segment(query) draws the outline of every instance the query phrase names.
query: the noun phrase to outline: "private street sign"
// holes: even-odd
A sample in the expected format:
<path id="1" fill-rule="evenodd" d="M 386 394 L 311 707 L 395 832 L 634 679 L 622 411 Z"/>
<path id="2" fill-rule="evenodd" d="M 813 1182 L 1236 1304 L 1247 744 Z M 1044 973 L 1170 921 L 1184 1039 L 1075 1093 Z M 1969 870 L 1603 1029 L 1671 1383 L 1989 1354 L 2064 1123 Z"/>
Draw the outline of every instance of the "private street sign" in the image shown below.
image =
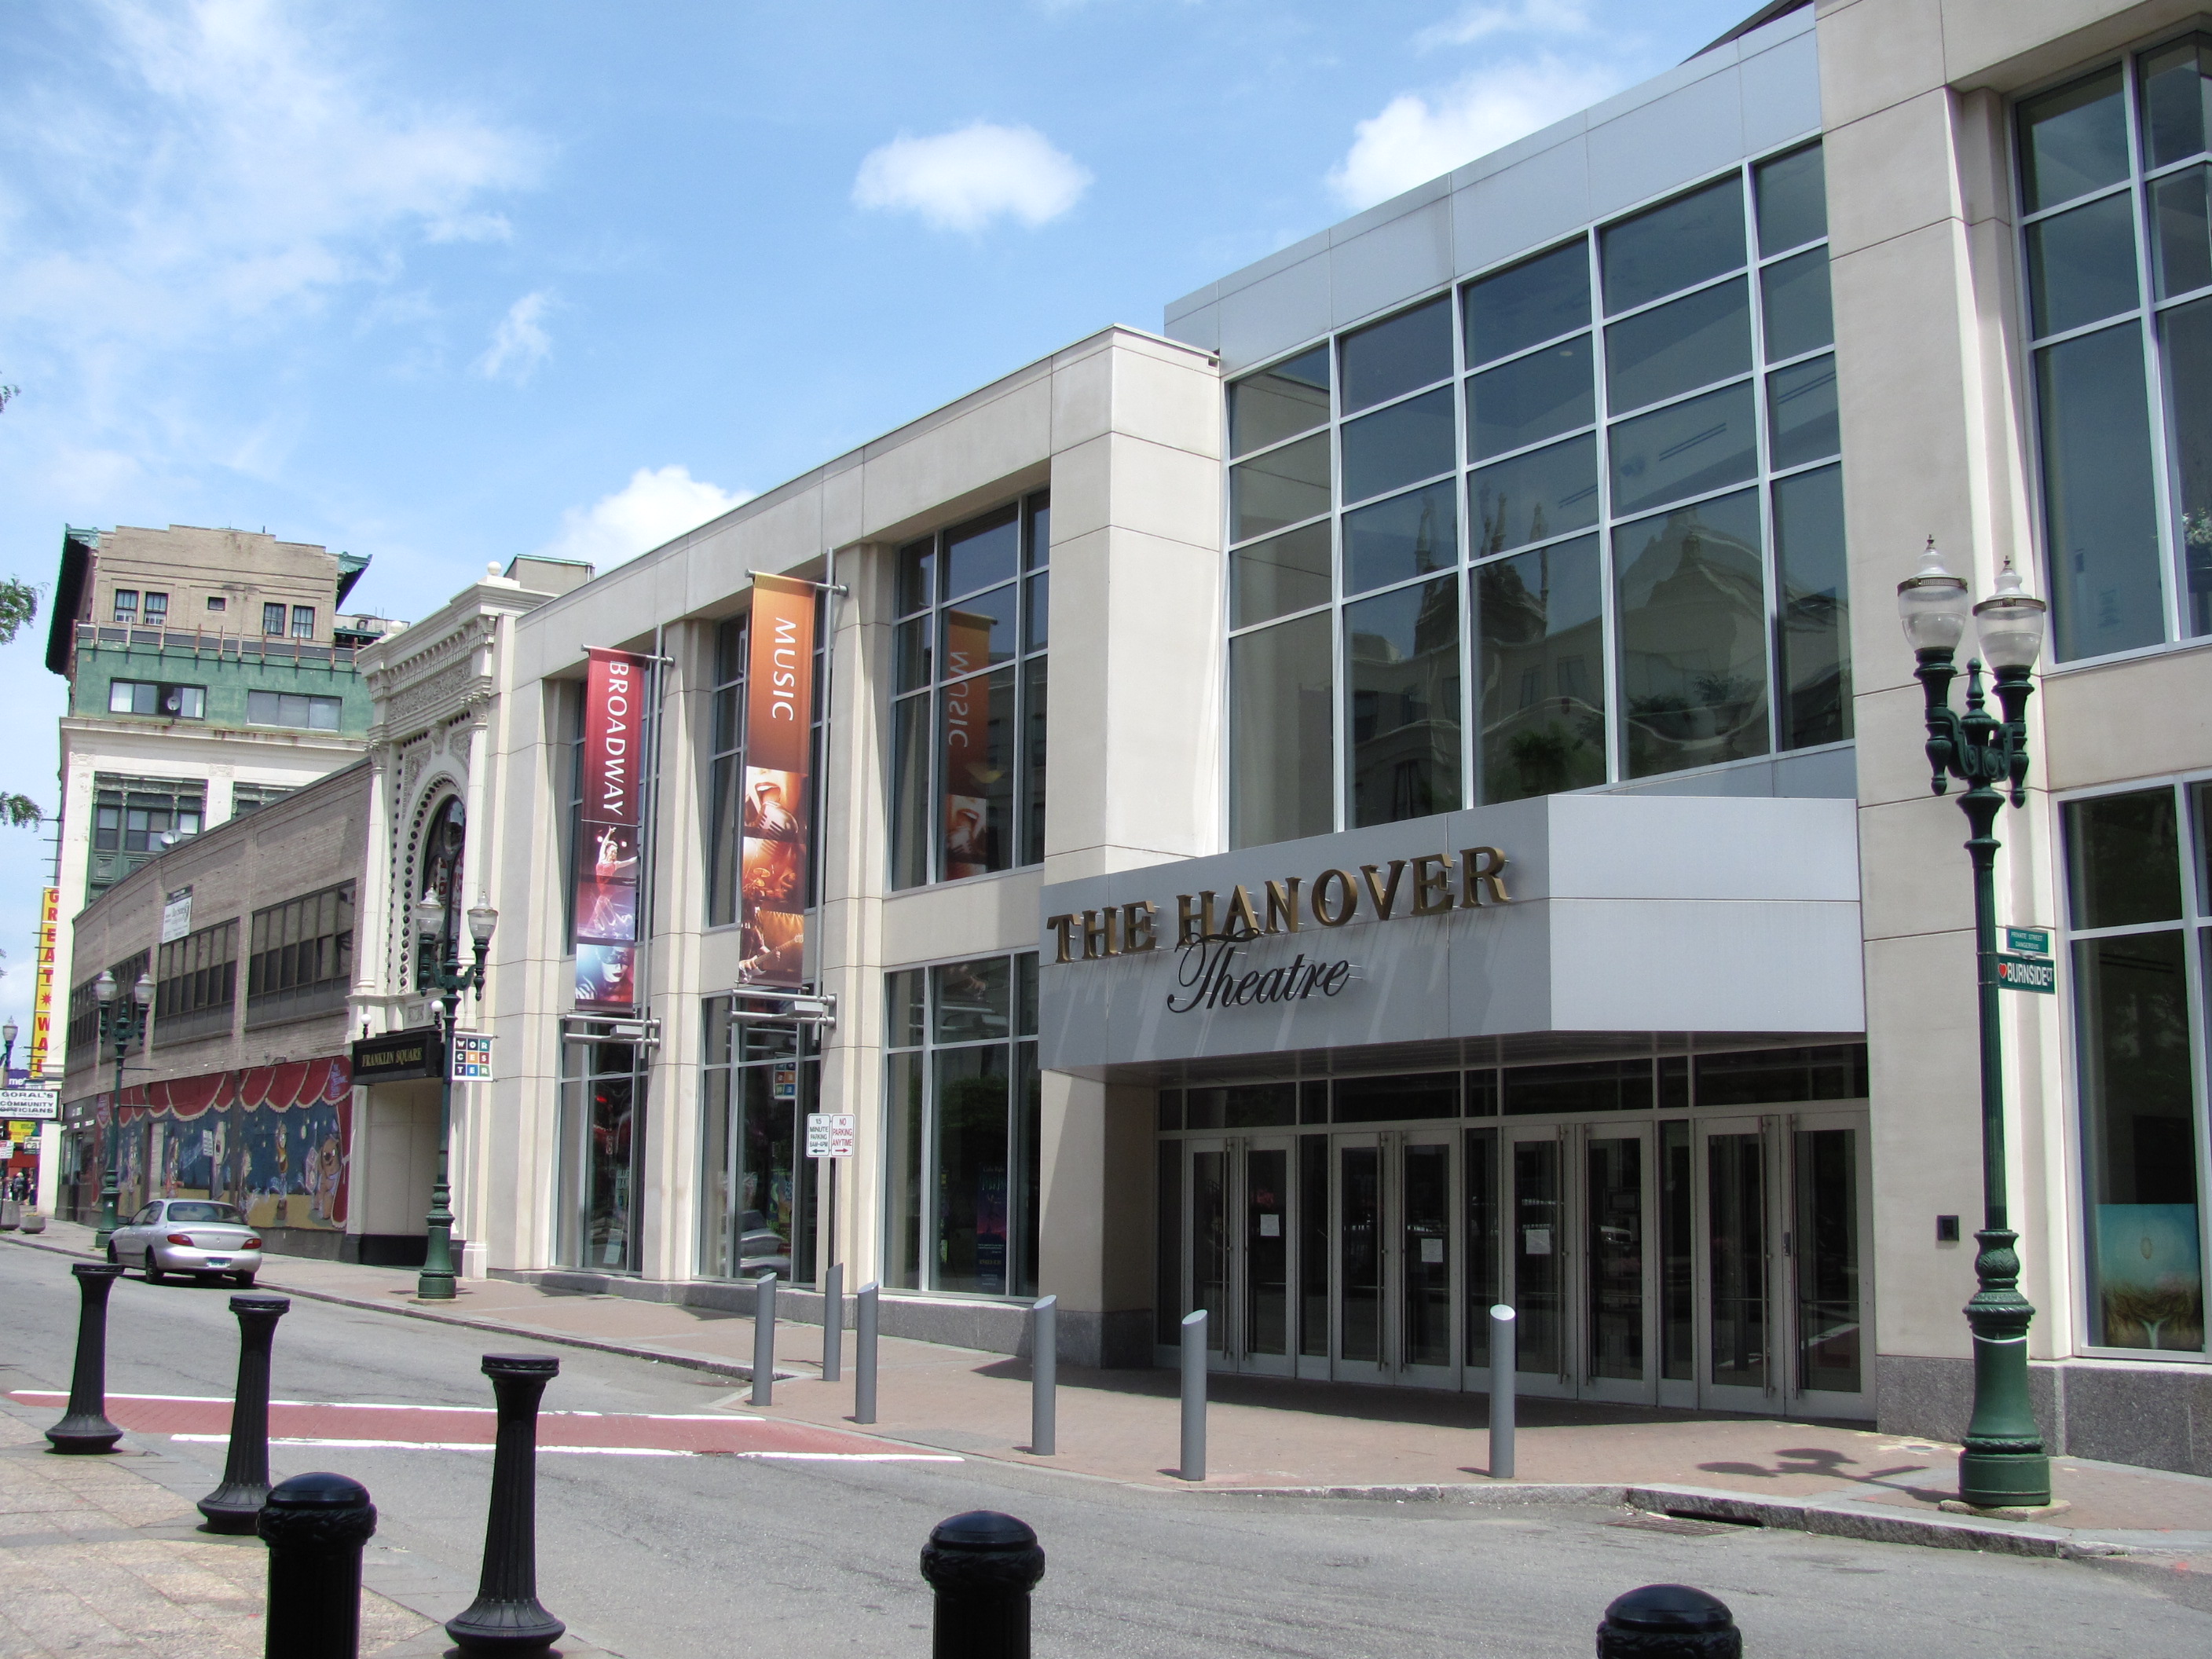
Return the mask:
<path id="1" fill-rule="evenodd" d="M 2052 957 L 2000 953 L 1996 957 L 1998 984 L 2004 988 L 2055 995 L 2055 961 Z"/>
<path id="2" fill-rule="evenodd" d="M 2015 953 L 2036 956 L 2048 956 L 2051 952 L 2051 937 L 2049 930 L 2045 928 L 2007 927 L 2004 930 L 2006 951 Z"/>

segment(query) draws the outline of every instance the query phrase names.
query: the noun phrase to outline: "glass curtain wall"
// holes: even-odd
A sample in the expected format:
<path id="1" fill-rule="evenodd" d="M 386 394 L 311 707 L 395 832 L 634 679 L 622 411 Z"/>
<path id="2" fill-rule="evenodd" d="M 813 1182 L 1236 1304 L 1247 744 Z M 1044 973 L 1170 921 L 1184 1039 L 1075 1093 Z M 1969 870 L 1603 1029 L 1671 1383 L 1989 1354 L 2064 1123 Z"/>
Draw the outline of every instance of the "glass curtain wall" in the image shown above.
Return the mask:
<path id="1" fill-rule="evenodd" d="M 1044 854 L 1050 498 L 1041 492 L 901 549 L 897 556 L 891 838 L 892 886 L 904 888 L 1041 863 Z"/>
<path id="2" fill-rule="evenodd" d="M 2063 808 L 2077 1089 L 2081 1116 L 2087 1340 L 2094 1347 L 2202 1354 L 2204 1350 L 2203 1271 L 2207 1127 L 2203 1041 L 2208 951 L 2212 950 L 2211 783 L 2194 782 L 2069 801 Z"/>
<path id="3" fill-rule="evenodd" d="M 1036 1045 L 1036 955 L 1024 952 L 894 972 L 887 976 L 886 1175 L 883 1283 L 904 1289 L 986 1295 L 1032 1296 L 1036 1293 L 1040 1174 L 1040 1092 Z"/>
<path id="4" fill-rule="evenodd" d="M 2021 104 L 2018 113 L 2023 242 L 2040 446 L 2044 534 L 2057 659 L 2069 660 L 2133 650 L 2212 632 L 2212 37 L 2198 34 L 2141 53 Z"/>
<path id="5" fill-rule="evenodd" d="M 699 1273 L 707 1278 L 756 1278 L 770 1272 L 787 1283 L 812 1284 L 816 1281 L 818 1161 L 804 1156 L 805 1116 L 819 1109 L 820 1065 L 816 1038 L 803 1028 L 732 1020 L 729 1000 L 717 997 L 706 1000 L 701 1136 Z"/>
<path id="6" fill-rule="evenodd" d="M 640 1174 L 645 1152 L 648 1053 L 629 1043 L 571 1039 L 562 1044 L 560 1153 L 561 1194 L 556 1212 L 560 1261 L 564 1267 L 614 1273 L 638 1272 L 641 1224 Z"/>
<path id="7" fill-rule="evenodd" d="M 1249 845 L 1834 743 L 1850 736 L 1845 580 L 1823 176 L 1817 143 L 1761 161 L 1239 380 L 1228 389 L 1231 842 Z"/>

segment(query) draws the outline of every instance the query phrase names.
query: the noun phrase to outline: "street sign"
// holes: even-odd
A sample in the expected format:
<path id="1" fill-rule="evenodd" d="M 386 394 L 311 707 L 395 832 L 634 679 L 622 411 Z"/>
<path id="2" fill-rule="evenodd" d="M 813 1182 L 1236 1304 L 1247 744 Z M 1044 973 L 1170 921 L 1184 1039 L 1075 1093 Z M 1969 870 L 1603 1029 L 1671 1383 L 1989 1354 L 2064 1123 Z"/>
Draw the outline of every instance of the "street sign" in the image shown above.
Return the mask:
<path id="1" fill-rule="evenodd" d="M 772 1068 L 771 1079 L 771 1096 L 773 1099 L 795 1101 L 798 1094 L 797 1066 L 793 1065 L 780 1065 Z"/>
<path id="2" fill-rule="evenodd" d="M 2051 936 L 2048 929 L 2039 928 L 2006 927 L 2005 931 L 2005 947 L 2008 951 L 2027 955 L 2047 956 L 2051 953 Z"/>
<path id="3" fill-rule="evenodd" d="M 1998 983 L 2002 988 L 2055 995 L 2055 960 L 2051 957 L 1999 953 L 1996 957 Z"/>
<path id="4" fill-rule="evenodd" d="M 58 1120 L 58 1091 L 52 1088 L 24 1086 L 0 1089 L 0 1116 L 14 1120 L 44 1121 Z"/>
<path id="5" fill-rule="evenodd" d="M 807 1156 L 816 1158 L 849 1158 L 854 1155 L 856 1119 L 854 1114 L 828 1114 L 814 1113 L 807 1115 Z"/>
<path id="6" fill-rule="evenodd" d="M 493 1039 L 490 1034 L 455 1033 L 452 1039 L 452 1079 L 456 1081 L 490 1081 L 493 1076 L 492 1058 Z"/>

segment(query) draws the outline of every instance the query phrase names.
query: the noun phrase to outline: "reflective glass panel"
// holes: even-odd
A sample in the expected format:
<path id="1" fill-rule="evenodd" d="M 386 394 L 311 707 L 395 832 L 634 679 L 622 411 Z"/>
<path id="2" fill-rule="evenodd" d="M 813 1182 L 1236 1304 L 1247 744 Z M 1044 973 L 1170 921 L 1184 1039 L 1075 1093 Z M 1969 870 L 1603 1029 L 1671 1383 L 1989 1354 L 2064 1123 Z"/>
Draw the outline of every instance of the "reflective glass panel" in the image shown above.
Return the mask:
<path id="1" fill-rule="evenodd" d="M 1468 284 L 1463 293 L 1468 361 L 1471 366 L 1489 362 L 1588 325 L 1590 313 L 1588 255 L 1586 243 L 1580 238 L 1559 248 Z"/>
<path id="2" fill-rule="evenodd" d="M 2162 300 L 2212 284 L 2212 167 L 2188 167 L 2152 182 L 2148 187 L 2153 261 L 2156 294 Z"/>
<path id="3" fill-rule="evenodd" d="M 1849 650 L 1849 596 L 1839 467 L 1829 466 L 1780 481 L 1774 485 L 1773 520 L 1782 590 L 1778 632 L 1779 672 L 1784 701 L 1780 718 L 1787 747 L 1801 747 L 1839 741 L 1851 735 L 1851 684 Z"/>
<path id="4" fill-rule="evenodd" d="M 949 678 L 960 678 L 1011 659 L 1018 652 L 1018 588 L 1012 583 L 995 589 L 969 595 L 940 611 L 942 672 Z"/>
<path id="5" fill-rule="evenodd" d="M 1796 1132 L 1795 1139 L 1794 1230 L 1790 1257 L 1794 1271 L 1798 1388 L 1808 1390 L 1857 1394 L 1863 1387 L 1863 1322 L 1862 1318 L 1856 1131 L 1840 1128 Z"/>
<path id="6" fill-rule="evenodd" d="M 2166 313 L 2159 319 L 2168 408 L 2170 460 L 2179 495 L 2179 525 L 2185 578 L 2184 628 L 2191 635 L 2212 632 L 2212 299 L 2204 299 Z"/>
<path id="7" fill-rule="evenodd" d="M 1695 1261 L 1693 1187 L 1690 1123 L 1679 1121 L 1659 1124 L 1660 1316 L 1661 1376 L 1668 1381 L 1694 1381 L 1695 1348 Z"/>
<path id="8" fill-rule="evenodd" d="M 1516 1308 L 1517 1371 L 1556 1374 L 1561 1367 L 1562 1264 L 1566 1245 L 1560 1188 L 1559 1143 L 1549 1140 L 1511 1142 L 1513 1286 L 1510 1299 Z"/>
<path id="9" fill-rule="evenodd" d="M 1325 422 L 1329 413 L 1328 347 L 1322 346 L 1233 383 L 1229 389 L 1229 413 L 1231 456 L 1239 456 L 1315 428 Z"/>
<path id="10" fill-rule="evenodd" d="M 1607 409 L 1620 410 L 1640 407 L 1751 370 L 1752 349 L 1747 282 L 1739 277 L 1612 325 L 1607 330 Z"/>
<path id="11" fill-rule="evenodd" d="M 1616 530 L 1614 549 L 1626 775 L 1637 778 L 1760 755 L 1768 752 L 1765 592 L 1758 496 L 1749 490 Z"/>
<path id="12" fill-rule="evenodd" d="M 1342 497 L 1346 502 L 1363 500 L 1451 470 L 1456 445 L 1453 399 L 1449 387 L 1403 402 L 1341 426 Z"/>
<path id="13" fill-rule="evenodd" d="M 1329 1350 L 1329 1273 L 1332 1230 L 1329 1212 L 1329 1137 L 1313 1133 L 1298 1139 L 1299 1350 L 1304 1356 L 1325 1357 Z"/>
<path id="14" fill-rule="evenodd" d="M 930 762 L 931 696 L 922 695 L 902 699 L 893 705 L 892 805 L 892 884 L 895 888 L 912 887 L 930 880 Z"/>
<path id="15" fill-rule="evenodd" d="M 1236 542 L 1264 534 L 1326 512 L 1331 504 L 1328 435 L 1322 431 L 1231 469 L 1231 538 Z"/>
<path id="16" fill-rule="evenodd" d="M 1601 784 L 1606 777 L 1604 660 L 1599 546 L 1595 536 L 1486 563 L 1472 573 L 1474 628 L 1480 732 L 1477 749 L 1478 799 L 1491 804 Z"/>
<path id="17" fill-rule="evenodd" d="M 2156 644 L 2166 635 L 2160 552 L 2140 330 L 2133 322 L 2045 348 L 2035 354 L 2041 428 L 2046 556 L 2052 571 L 2051 601 L 2054 657 L 2066 660 Z"/>
<path id="18" fill-rule="evenodd" d="M 1334 828 L 1334 685 L 1331 617 L 1322 612 L 1240 636 L 1231 641 L 1231 839 L 1233 846 L 1249 846 L 1327 833 Z"/>
<path id="19" fill-rule="evenodd" d="M 1341 1307 L 1339 1356 L 1345 1360 L 1378 1363 L 1382 1360 L 1382 1215 L 1379 1148 L 1344 1145 L 1340 1152 Z"/>
<path id="20" fill-rule="evenodd" d="M 2021 165 L 2027 205 L 2031 211 L 2050 207 L 2126 179 L 2130 171 L 2120 70 L 2117 66 L 2022 104 L 2020 113 Z"/>
<path id="21" fill-rule="evenodd" d="M 939 743 L 942 765 L 944 879 L 960 879 L 1012 866 L 1015 848 L 1015 746 L 1018 737 L 1015 706 L 1015 669 L 1009 667 L 950 684 L 938 694 L 939 717 Z"/>
<path id="22" fill-rule="evenodd" d="M 1759 251 L 1769 256 L 1826 237 L 1827 231 L 1822 149 L 1815 143 L 1759 165 L 1755 171 L 1755 198 Z"/>
<path id="23" fill-rule="evenodd" d="M 1244 1352 L 1249 1355 L 1280 1356 L 1288 1352 L 1289 1297 L 1289 1152 L 1282 1148 L 1253 1148 L 1246 1153 L 1244 1219 L 1245 1310 Z"/>
<path id="24" fill-rule="evenodd" d="M 2162 787 L 2071 801 L 2064 805 L 2069 888 L 2072 925 L 2080 930 L 2175 921 L 2182 915 L 2179 835 L 2173 792 Z"/>
<path id="25" fill-rule="evenodd" d="M 953 599 L 1011 579 L 1016 574 L 1019 560 L 1019 538 L 1018 506 L 1011 504 L 947 532 L 945 537 L 945 597 Z"/>
<path id="26" fill-rule="evenodd" d="M 933 629 L 931 617 L 924 614 L 896 625 L 895 632 L 896 689 L 901 692 L 927 687 L 933 679 Z M 738 696 L 733 693 L 728 697 L 733 717 L 731 723 L 734 731 Z M 737 740 L 733 736 L 728 746 L 735 746 Z"/>
<path id="27" fill-rule="evenodd" d="M 1840 447 L 1834 356 L 1825 356 L 1771 372 L 1766 378 L 1769 417 L 1769 466 L 1778 471 L 1836 454 Z"/>
<path id="28" fill-rule="evenodd" d="M 1452 479 L 1443 480 L 1345 515 L 1343 522 L 1346 592 L 1356 593 L 1433 571 L 1450 568 L 1458 562 L 1456 484 Z M 1325 572 L 1321 592 L 1327 596 Z"/>
<path id="29" fill-rule="evenodd" d="M 2142 136 L 2147 166 L 2156 167 L 2205 150 L 2212 123 L 2212 53 L 2208 53 L 2206 37 L 2194 36 L 2146 55 L 2141 63 Z"/>
<path id="30" fill-rule="evenodd" d="M 1345 607 L 1345 634 L 1348 691 L 1352 823 L 1356 825 L 1387 823 L 1455 810 L 1460 804 L 1460 678 L 1458 581 L 1449 577 L 1390 592 Z"/>
<path id="31" fill-rule="evenodd" d="M 1342 412 L 1349 414 L 1449 376 L 1452 371 L 1451 318 L 1448 297 L 1442 297 L 1341 338 Z"/>
<path id="32" fill-rule="evenodd" d="M 1043 649 L 1048 645 L 1049 610 L 1048 593 L 1049 573 L 1041 572 L 1027 579 L 1025 585 L 1025 611 L 1023 649 L 1027 653 Z"/>
<path id="33" fill-rule="evenodd" d="M 902 615 L 921 609 L 932 602 L 934 597 L 934 538 L 927 538 L 904 545 L 898 553 L 898 611 Z M 735 672 L 742 673 L 741 665 Z"/>
<path id="34" fill-rule="evenodd" d="M 1586 1235 L 1589 1281 L 1587 1370 L 1592 1378 L 1637 1381 L 1644 1376 L 1643 1140 L 1632 1137 L 1593 1138 L 1587 1145 Z"/>
<path id="35" fill-rule="evenodd" d="M 1482 556 L 1592 526 L 1599 517 L 1595 436 L 1585 435 L 1478 470 L 1470 476 L 1471 538 L 1474 556 Z"/>
<path id="36" fill-rule="evenodd" d="M 1323 520 L 1237 550 L 1231 554 L 1232 626 L 1246 626 L 1328 602 L 1332 593 L 1332 536 L 1330 524 Z"/>
<path id="37" fill-rule="evenodd" d="M 2131 197 L 2122 192 L 2031 224 L 2027 231 L 2027 252 L 2033 326 L 2039 336 L 2069 331 L 2134 308 L 2138 302 Z"/>
<path id="38" fill-rule="evenodd" d="M 1463 1139 L 1463 1176 L 1466 1206 L 1465 1242 L 1465 1364 L 1473 1368 L 1490 1364 L 1491 1307 L 1500 1301 L 1498 1272 L 1498 1131 L 1492 1127 L 1467 1130 Z"/>
<path id="39" fill-rule="evenodd" d="M 1613 512 L 1632 513 L 1750 477 L 1757 467 L 1757 453 L 1753 389 L 1747 384 L 1723 389 L 1614 424 L 1610 431 Z"/>
<path id="40" fill-rule="evenodd" d="M 1765 352 L 1771 362 L 1833 343 L 1828 251 L 1816 248 L 1766 267 L 1760 273 L 1764 302 Z"/>
<path id="41" fill-rule="evenodd" d="M 1408 1366 L 1441 1366 L 1451 1364 L 1450 1147 L 1446 1145 L 1405 1145 L 1401 1150 L 1402 1298 L 1400 1364 Z"/>
<path id="42" fill-rule="evenodd" d="M 1762 1137 L 1756 1133 L 1724 1133 L 1708 1136 L 1708 1261 L 1711 1336 L 1709 1381 L 1714 1385 L 1764 1389 L 1767 1375 L 1767 1340 L 1765 1185 Z"/>
<path id="43" fill-rule="evenodd" d="M 1468 386 L 1469 459 L 1481 460 L 1593 422 L 1595 413 L 1590 337 L 1586 334 L 1517 359 L 1472 378 Z"/>
<path id="44" fill-rule="evenodd" d="M 935 1054 L 935 1253 L 930 1286 L 935 1290 L 999 1295 L 1009 1291 L 1009 1132 L 1007 1049 L 1003 1043 L 941 1051 Z"/>
<path id="45" fill-rule="evenodd" d="M 993 957 L 973 961 L 940 965 L 931 969 L 935 1013 L 935 1041 L 940 1044 L 1006 1036 L 1010 1029 L 1010 979 L 1008 957 Z"/>
<path id="46" fill-rule="evenodd" d="M 1606 228 L 1600 234 L 1606 311 L 1610 314 L 1630 309 L 1738 267 L 1745 263 L 1745 232 L 1741 179 L 1734 173 L 1721 181 Z"/>

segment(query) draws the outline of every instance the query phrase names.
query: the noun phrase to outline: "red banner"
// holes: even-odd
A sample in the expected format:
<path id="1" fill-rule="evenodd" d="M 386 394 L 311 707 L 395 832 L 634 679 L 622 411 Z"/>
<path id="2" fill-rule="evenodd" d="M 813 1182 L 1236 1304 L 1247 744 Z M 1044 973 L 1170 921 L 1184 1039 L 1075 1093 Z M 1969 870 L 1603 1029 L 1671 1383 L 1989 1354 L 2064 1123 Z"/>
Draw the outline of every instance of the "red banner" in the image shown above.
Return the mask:
<path id="1" fill-rule="evenodd" d="M 649 659 L 629 653 L 593 648 L 587 652 L 582 794 L 575 870 L 576 1007 L 580 1010 L 629 1010 L 635 1006 L 635 953 L 639 931 L 641 804 Z"/>
<path id="2" fill-rule="evenodd" d="M 816 592 L 812 583 L 771 576 L 756 576 L 750 625 L 742 832 L 741 917 L 744 944 L 738 975 L 741 983 L 793 990 L 804 987 L 805 915 L 809 888 L 807 854 L 811 830 L 807 787 L 813 696 L 813 658 Z"/>
<path id="3" fill-rule="evenodd" d="M 986 873 L 993 869 L 989 745 L 991 718 L 990 655 L 992 617 L 952 610 L 945 615 L 945 641 L 947 675 L 962 676 L 944 691 L 945 878 L 950 880 Z"/>

